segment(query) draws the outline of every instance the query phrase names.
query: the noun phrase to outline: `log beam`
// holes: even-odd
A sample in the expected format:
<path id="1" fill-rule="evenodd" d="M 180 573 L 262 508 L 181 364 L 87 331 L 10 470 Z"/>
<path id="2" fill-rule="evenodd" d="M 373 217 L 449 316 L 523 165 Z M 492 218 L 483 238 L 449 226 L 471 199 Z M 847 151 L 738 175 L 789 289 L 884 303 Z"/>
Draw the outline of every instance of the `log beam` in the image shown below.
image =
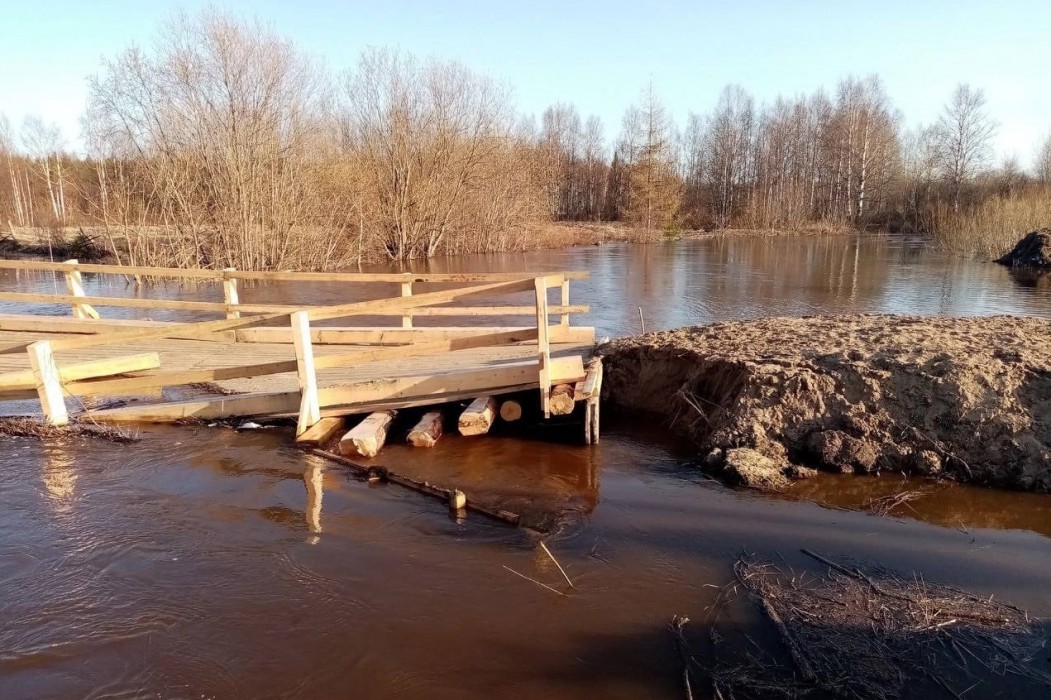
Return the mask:
<path id="1" fill-rule="evenodd" d="M 476 398 L 460 416 L 458 422 L 458 428 L 461 435 L 470 436 L 482 435 L 488 432 L 494 421 L 497 411 L 497 403 L 494 397 L 485 396 Z"/>
<path id="2" fill-rule="evenodd" d="M 433 447 L 440 438 L 443 431 L 443 419 L 441 411 L 432 411 L 423 415 L 417 423 L 410 431 L 407 438 L 408 442 L 415 447 Z"/>
<path id="3" fill-rule="evenodd" d="M 345 456 L 359 455 L 368 458 L 376 456 L 382 448 L 385 443 L 389 429 L 396 415 L 396 411 L 391 410 L 372 413 L 364 420 L 343 436 L 339 443 L 340 453 Z"/>

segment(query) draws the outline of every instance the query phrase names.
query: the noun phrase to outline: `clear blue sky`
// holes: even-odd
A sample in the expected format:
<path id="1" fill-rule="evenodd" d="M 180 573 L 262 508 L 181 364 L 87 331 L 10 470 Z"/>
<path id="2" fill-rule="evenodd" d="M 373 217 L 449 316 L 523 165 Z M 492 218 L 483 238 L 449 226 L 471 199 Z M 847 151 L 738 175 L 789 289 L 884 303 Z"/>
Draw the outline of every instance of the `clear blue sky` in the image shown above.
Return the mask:
<path id="1" fill-rule="evenodd" d="M 726 82 L 741 83 L 761 101 L 833 84 L 847 74 L 879 73 L 909 126 L 933 121 L 955 83 L 963 81 L 986 90 L 992 113 L 1000 124 L 997 143 L 1000 153 L 1014 153 L 1028 166 L 1038 142 L 1051 131 L 1051 5 L 1048 0 L 886 0 L 879 2 L 782 0 L 656 1 L 548 2 L 354 0 L 226 1 L 211 6 L 267 21 L 338 71 L 353 64 L 358 51 L 368 45 L 388 45 L 419 54 L 454 58 L 511 84 L 522 112 L 539 114 L 547 104 L 566 100 L 603 119 L 608 139 L 619 131 L 622 112 L 651 78 L 681 128 L 689 111 L 707 111 Z M 0 17 L 0 108 L 17 127 L 27 112 L 60 124 L 71 147 L 79 145 L 79 121 L 86 95 L 85 77 L 98 69 L 100 59 L 132 43 L 148 45 L 159 21 L 180 7 L 192 10 L 206 3 L 159 0 L 4 0 Z"/>

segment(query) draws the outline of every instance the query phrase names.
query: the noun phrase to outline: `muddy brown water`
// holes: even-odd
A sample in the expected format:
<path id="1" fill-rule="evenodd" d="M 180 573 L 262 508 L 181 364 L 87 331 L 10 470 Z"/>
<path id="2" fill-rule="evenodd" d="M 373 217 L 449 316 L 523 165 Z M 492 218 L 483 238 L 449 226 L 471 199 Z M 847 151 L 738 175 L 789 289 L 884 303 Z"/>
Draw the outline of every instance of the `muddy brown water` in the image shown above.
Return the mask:
<path id="1" fill-rule="evenodd" d="M 900 477 L 819 477 L 780 497 L 734 491 L 703 477 L 688 446 L 632 417 L 608 415 L 600 447 L 578 446 L 570 429 L 472 439 L 448 436 L 431 452 L 392 445 L 376 460 L 399 472 L 462 488 L 477 499 L 517 511 L 552 531 L 547 542 L 576 585 L 570 590 L 530 534 L 474 515 L 457 523 L 439 502 L 397 487 L 369 485 L 292 447 L 286 429 L 237 433 L 227 428 L 148 427 L 137 445 L 0 438 L 0 698 L 155 697 L 159 698 L 354 697 L 383 698 L 681 698 L 679 661 L 665 625 L 675 614 L 691 616 L 690 639 L 700 647 L 707 637 L 706 612 L 740 552 L 750 552 L 798 570 L 821 571 L 798 548 L 853 556 L 1013 602 L 1044 618 L 1051 618 L 1051 496 L 913 483 L 902 486 Z M 879 311 L 938 314 L 1018 313 L 1051 317 L 1048 287 L 1019 282 L 998 266 L 944 258 L 904 239 L 724 239 L 643 246 L 612 246 L 434 261 L 429 271 L 588 269 L 593 278 L 574 285 L 575 299 L 592 304 L 592 314 L 575 322 L 594 324 L 601 336 L 638 332 L 640 306 L 649 329 L 764 315 Z M 742 597 L 723 608 L 717 625 L 731 642 L 747 646 L 742 634 L 784 660 L 776 634 L 753 604 Z M 243 300 L 323 303 L 347 300 L 345 287 L 276 285 L 243 288 Z M 88 293 L 216 299 L 215 288 L 183 287 L 137 291 L 87 275 Z M 888 518 L 848 509 L 901 488 L 924 489 L 924 495 Z M 2 289 L 51 288 L 50 275 L 0 276 Z M 966 697 L 996 697 L 1000 686 L 994 677 Z M 562 597 L 508 571 L 508 567 L 564 592 Z M 31 307 L 36 313 L 68 313 L 64 308 Z"/>

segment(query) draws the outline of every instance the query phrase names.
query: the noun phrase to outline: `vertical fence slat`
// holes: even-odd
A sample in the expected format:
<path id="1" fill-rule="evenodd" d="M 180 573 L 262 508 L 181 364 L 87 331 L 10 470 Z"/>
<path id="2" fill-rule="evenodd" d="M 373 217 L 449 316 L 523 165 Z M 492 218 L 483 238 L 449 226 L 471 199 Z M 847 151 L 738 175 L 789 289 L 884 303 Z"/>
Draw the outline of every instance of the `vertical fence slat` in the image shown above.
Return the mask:
<path id="1" fill-rule="evenodd" d="M 240 312 L 235 309 L 239 303 L 238 282 L 236 277 L 232 277 L 229 273 L 237 272 L 235 268 L 225 268 L 223 271 L 223 281 L 224 299 L 227 306 L 226 318 L 231 319 L 240 318 Z"/>
<path id="2" fill-rule="evenodd" d="M 71 259 L 64 262 L 73 267 L 64 273 L 66 285 L 68 291 L 71 296 L 84 297 L 85 295 L 81 273 L 77 266 L 79 264 L 77 259 Z M 90 305 L 85 303 L 78 303 L 74 302 L 72 306 L 73 317 L 80 319 L 99 319 L 99 312 Z"/>
<path id="3" fill-rule="evenodd" d="M 412 297 L 413 282 L 409 281 L 401 283 L 401 297 Z M 402 319 L 402 328 L 413 328 L 413 317 L 411 313 L 403 316 Z"/>
<path id="4" fill-rule="evenodd" d="M 308 312 L 300 311 L 291 314 L 291 329 L 297 364 L 297 372 L 301 395 L 301 403 L 297 426 L 297 436 L 302 434 L 321 419 L 318 392 L 317 379 L 313 353 Z"/>
<path id="5" fill-rule="evenodd" d="M 55 362 L 50 341 L 38 341 L 29 345 L 27 350 L 43 412 L 49 425 L 62 426 L 70 423 L 64 400 L 59 371 Z"/>
<path id="6" fill-rule="evenodd" d="M 541 406 L 546 419 L 550 417 L 550 346 L 548 324 L 547 278 L 539 277 L 534 280 L 536 303 L 536 313 L 538 337 L 538 357 Z"/>
<path id="7" fill-rule="evenodd" d="M 561 293 L 560 302 L 562 306 L 567 307 L 570 305 L 570 283 L 569 279 L 563 278 L 561 285 Z M 567 311 L 560 316 L 560 324 L 563 328 L 567 328 L 570 323 L 570 314 Z"/>

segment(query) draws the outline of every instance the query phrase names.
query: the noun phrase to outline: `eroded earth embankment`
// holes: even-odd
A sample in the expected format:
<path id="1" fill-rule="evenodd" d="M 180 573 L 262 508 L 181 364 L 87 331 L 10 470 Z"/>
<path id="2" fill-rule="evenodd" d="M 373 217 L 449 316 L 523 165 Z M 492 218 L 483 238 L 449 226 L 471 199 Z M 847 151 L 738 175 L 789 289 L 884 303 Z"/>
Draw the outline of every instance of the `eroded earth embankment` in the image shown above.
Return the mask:
<path id="1" fill-rule="evenodd" d="M 780 488 L 814 468 L 843 472 L 905 472 L 1018 489 L 1051 492 L 1051 323 L 1029 317 L 931 318 L 879 315 L 778 318 L 686 328 L 613 341 L 598 348 L 607 363 L 603 397 L 620 408 L 657 414 L 698 444 L 707 467 L 730 480 L 759 488 Z"/>

